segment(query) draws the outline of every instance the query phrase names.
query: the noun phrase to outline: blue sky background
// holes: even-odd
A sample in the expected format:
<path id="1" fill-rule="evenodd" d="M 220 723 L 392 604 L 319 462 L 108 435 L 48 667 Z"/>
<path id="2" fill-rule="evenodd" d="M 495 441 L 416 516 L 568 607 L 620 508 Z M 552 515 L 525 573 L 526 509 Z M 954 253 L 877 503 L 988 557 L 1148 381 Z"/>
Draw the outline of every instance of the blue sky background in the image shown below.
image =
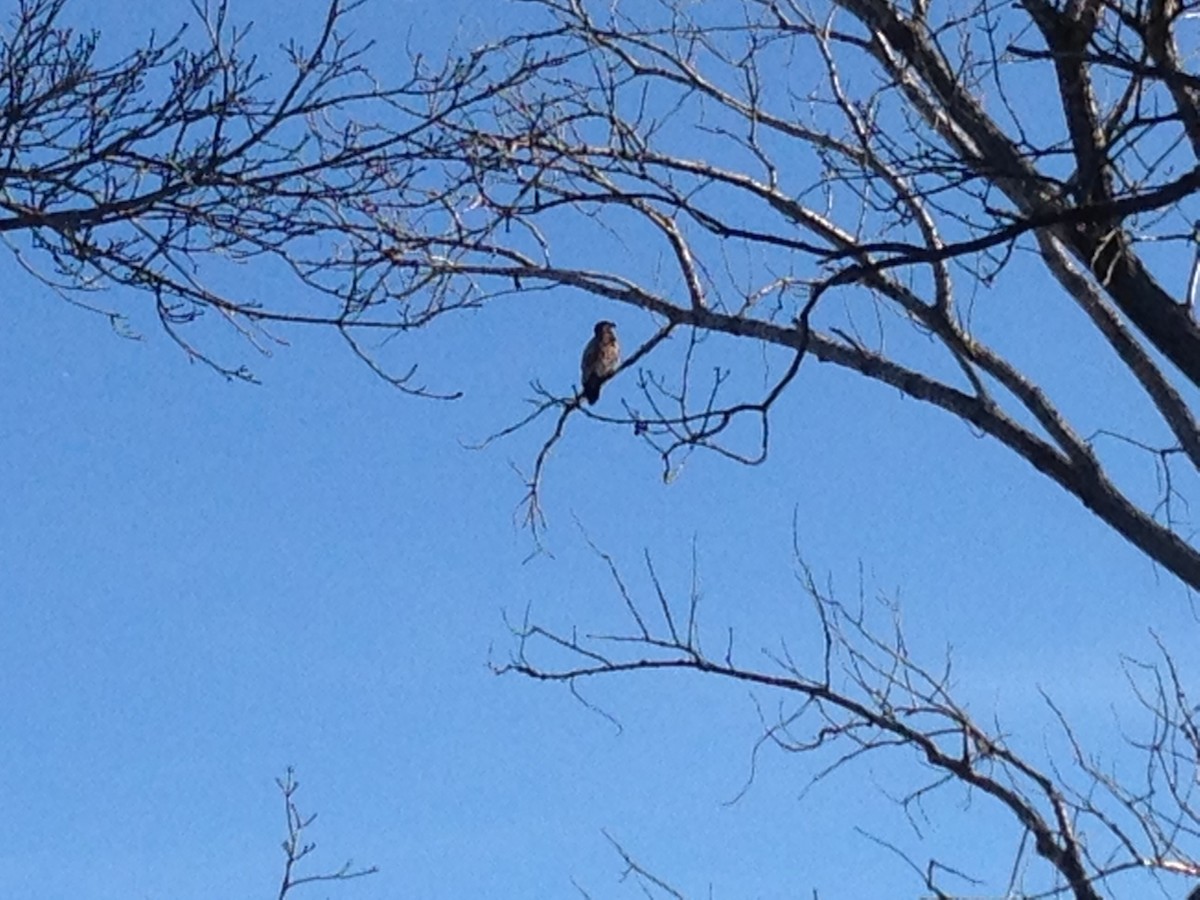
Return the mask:
<path id="1" fill-rule="evenodd" d="M 1148 657 L 1154 627 L 1191 663 L 1195 628 L 1185 591 L 1019 460 L 941 413 L 810 360 L 778 408 L 769 463 L 753 470 L 697 454 L 672 485 L 661 483 L 658 462 L 625 430 L 574 420 L 553 456 L 545 486 L 549 552 L 529 560 L 532 540 L 514 519 L 524 488 L 509 463 L 528 468 L 544 434 L 536 430 L 479 452 L 462 448 L 521 417 L 533 378 L 562 389 L 576 378 L 579 351 L 597 317 L 613 317 L 630 346 L 653 331 L 642 314 L 569 295 L 529 295 L 457 321 L 419 348 L 430 384 L 465 389 L 466 399 L 448 405 L 408 399 L 372 376 L 333 335 L 294 329 L 273 359 L 251 359 L 263 385 L 228 384 L 188 359 L 146 320 L 142 342 L 119 339 L 102 320 L 66 306 L 4 261 L 0 272 L 0 786 L 0 895 L 12 898 L 186 898 L 274 896 L 281 863 L 282 806 L 271 779 L 296 765 L 302 809 L 318 811 L 316 865 L 378 864 L 376 877 L 308 892 L 308 897 L 573 897 L 572 880 L 599 897 L 638 896 L 600 830 L 606 829 L 648 866 L 691 896 L 879 898 L 916 895 L 921 887 L 891 855 L 853 830 L 859 824 L 924 858 L 953 841 L 964 869 L 1003 878 L 1017 834 L 982 799 L 947 793 L 922 841 L 879 790 L 920 781 L 906 753 L 875 757 L 799 798 L 814 763 L 768 751 L 740 801 L 759 727 L 754 702 L 772 711 L 779 697 L 691 676 L 632 677 L 588 684 L 585 695 L 621 721 L 621 732 L 559 688 L 490 674 L 512 647 L 501 613 L 519 617 L 528 604 L 548 623 L 589 628 L 619 621 L 618 597 L 575 519 L 646 597 L 640 558 L 648 548 L 674 596 L 685 599 L 696 541 L 706 621 L 715 635 L 732 626 L 745 663 L 784 637 L 802 647 L 813 626 L 790 559 L 793 515 L 805 558 L 849 599 L 863 567 L 867 591 L 900 596 L 914 654 L 934 664 L 952 644 L 962 698 L 1037 761 L 1060 742 L 1037 688 L 1054 695 L 1100 752 L 1126 764 L 1115 722 L 1137 723 L 1118 663 L 1121 652 Z M 977 327 L 1035 372 L 1062 403 L 1095 427 L 1119 425 L 1134 402 L 1130 387 L 1096 346 L 1059 350 L 1083 322 L 1067 300 L 1040 292 L 1019 264 L 977 302 Z M 468 4 L 413 2 L 371 6 L 356 15 L 365 33 L 391 33 L 400 14 L 434 51 L 453 33 L 487 34 Z M 187 14 L 183 2 L 73 10 L 126 39 Z M 233 13 L 280 37 L 312 4 L 273 23 L 265 3 L 241 2 Z M 1131 453 L 1125 477 L 1153 492 L 1153 471 Z M 632 378 L 608 386 L 602 406 L 634 394 Z M 248 270 L 248 290 L 291 290 Z"/>

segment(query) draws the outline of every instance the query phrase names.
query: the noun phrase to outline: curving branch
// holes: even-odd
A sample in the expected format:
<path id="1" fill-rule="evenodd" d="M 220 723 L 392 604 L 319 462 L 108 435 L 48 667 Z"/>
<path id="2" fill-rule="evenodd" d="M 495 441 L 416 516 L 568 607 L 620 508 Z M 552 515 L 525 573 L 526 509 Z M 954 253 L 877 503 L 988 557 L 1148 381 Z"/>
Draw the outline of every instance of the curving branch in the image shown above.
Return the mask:
<path id="1" fill-rule="evenodd" d="M 1200 823 L 1195 796 L 1199 746 L 1194 711 L 1171 655 L 1161 643 L 1161 663 L 1130 663 L 1130 682 L 1151 719 L 1149 739 L 1127 737 L 1128 744 L 1146 760 L 1141 783 L 1121 781 L 1100 757 L 1089 753 L 1048 696 L 1047 703 L 1062 725 L 1075 767 L 1040 766 L 1006 737 L 999 723 L 983 726 L 956 697 L 950 658 L 937 668 L 926 667 L 909 652 L 897 607 L 888 601 L 844 603 L 818 584 L 812 570 L 796 556 L 800 590 L 811 605 L 814 626 L 792 646 L 785 636 L 776 652 L 762 651 L 762 666 L 741 662 L 731 634 L 720 657 L 705 647 L 697 589 L 682 600 L 669 599 L 647 555 L 649 598 L 641 599 L 610 557 L 596 549 L 609 572 L 629 629 L 603 633 L 559 632 L 540 625 L 529 616 L 514 629 L 512 657 L 493 671 L 569 686 L 608 676 L 678 670 L 749 686 L 779 700 L 779 713 L 765 722 L 751 757 L 749 791 L 762 753 L 771 748 L 794 754 L 809 771 L 808 786 L 836 777 L 867 758 L 884 755 L 907 761 L 921 785 L 894 800 L 910 821 L 917 807 L 928 817 L 931 797 L 967 788 L 1005 811 L 1014 831 L 1011 894 L 1099 899 L 1112 883 L 1137 883 L 1139 877 L 1200 876 Z M 888 840 L 867 836 L 899 854 L 937 897 L 962 895 L 943 881 L 954 878 L 978 889 L 981 881 L 953 864 L 953 846 L 936 849 L 925 867 Z M 1026 858 L 1026 847 L 1032 850 L 1038 864 Z"/>

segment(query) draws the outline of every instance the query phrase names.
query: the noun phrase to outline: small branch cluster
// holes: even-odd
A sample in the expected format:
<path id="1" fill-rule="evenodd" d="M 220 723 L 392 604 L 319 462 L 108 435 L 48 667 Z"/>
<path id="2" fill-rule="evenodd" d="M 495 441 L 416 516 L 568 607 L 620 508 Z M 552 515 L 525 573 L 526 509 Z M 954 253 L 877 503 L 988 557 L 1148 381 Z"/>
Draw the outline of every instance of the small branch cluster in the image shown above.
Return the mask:
<path id="1" fill-rule="evenodd" d="M 286 859 L 277 899 L 284 900 L 298 888 L 311 884 L 347 881 L 377 873 L 377 867 L 356 867 L 350 859 L 336 870 L 322 873 L 299 874 L 296 867 L 316 849 L 316 843 L 308 840 L 306 835 L 316 818 L 316 814 L 303 815 L 295 804 L 295 795 L 299 788 L 299 783 L 295 778 L 293 769 L 289 766 L 283 778 L 276 780 L 284 801 L 287 830 L 287 835 L 281 845 Z"/>

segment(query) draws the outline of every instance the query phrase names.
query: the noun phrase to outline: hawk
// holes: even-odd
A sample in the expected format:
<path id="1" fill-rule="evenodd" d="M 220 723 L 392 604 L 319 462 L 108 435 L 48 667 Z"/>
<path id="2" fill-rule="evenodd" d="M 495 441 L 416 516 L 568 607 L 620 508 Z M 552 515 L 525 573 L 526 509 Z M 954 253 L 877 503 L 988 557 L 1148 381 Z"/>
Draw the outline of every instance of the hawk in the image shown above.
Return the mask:
<path id="1" fill-rule="evenodd" d="M 609 321 L 599 321 L 594 327 L 594 335 L 585 347 L 581 361 L 581 379 L 583 394 L 589 404 L 595 404 L 599 398 L 601 386 L 605 380 L 613 374 L 619 365 L 620 355 L 619 345 L 615 332 L 615 324 Z"/>

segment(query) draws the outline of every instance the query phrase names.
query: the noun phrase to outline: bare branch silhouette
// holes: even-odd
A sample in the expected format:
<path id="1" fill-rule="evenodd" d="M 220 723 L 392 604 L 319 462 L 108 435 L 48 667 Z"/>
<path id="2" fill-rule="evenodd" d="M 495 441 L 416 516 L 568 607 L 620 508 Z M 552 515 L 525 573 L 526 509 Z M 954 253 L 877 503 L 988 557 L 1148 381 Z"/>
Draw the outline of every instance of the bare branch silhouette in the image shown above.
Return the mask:
<path id="1" fill-rule="evenodd" d="M 335 870 L 302 875 L 298 871 L 299 864 L 307 858 L 316 850 L 317 844 L 307 839 L 307 833 L 316 818 L 316 814 L 302 814 L 294 800 L 300 786 L 295 777 L 294 770 L 289 766 L 284 776 L 276 781 L 284 801 L 287 831 L 282 847 L 285 857 L 284 869 L 278 894 L 278 900 L 284 900 L 299 888 L 309 885 L 320 883 L 348 881 L 377 873 L 377 867 L 356 867 L 351 859 Z"/>
<path id="2" fill-rule="evenodd" d="M 1015 839 L 1009 895 L 1101 898 L 1110 884 L 1137 885 L 1137 878 L 1200 877 L 1200 809 L 1195 802 L 1200 750 L 1194 704 L 1164 643 L 1156 663 L 1127 662 L 1131 687 L 1151 718 L 1150 737 L 1126 736 L 1127 744 L 1145 760 L 1140 783 L 1117 777 L 1102 757 L 1090 753 L 1049 695 L 1045 696 L 1071 749 L 1069 766 L 1037 764 L 995 724 L 984 725 L 957 699 L 950 656 L 937 667 L 925 666 L 910 653 L 897 605 L 882 598 L 845 603 L 819 585 L 812 570 L 797 556 L 797 577 L 819 628 L 792 647 L 785 636 L 778 651 L 762 651 L 763 666 L 742 663 L 732 643 L 717 657 L 703 647 L 696 589 L 682 600 L 668 598 L 648 556 L 646 562 L 651 597 L 641 598 L 610 556 L 594 548 L 610 575 L 630 627 L 623 632 L 556 632 L 528 617 L 513 629 L 515 645 L 509 662 L 495 670 L 568 686 L 608 676 L 677 670 L 751 686 L 780 698 L 779 713 L 769 716 L 759 709 L 764 731 L 752 751 L 749 779 L 741 794 L 752 787 L 759 755 L 769 748 L 796 755 L 809 772 L 808 787 L 840 776 L 869 757 L 885 755 L 903 760 L 918 779 L 916 787 L 891 797 L 919 836 L 932 796 L 965 789 L 1006 813 Z M 899 857 L 935 897 L 989 892 L 978 877 L 954 864 L 955 841 L 941 847 L 923 864 L 908 850 L 864 828 L 863 836 Z"/>

